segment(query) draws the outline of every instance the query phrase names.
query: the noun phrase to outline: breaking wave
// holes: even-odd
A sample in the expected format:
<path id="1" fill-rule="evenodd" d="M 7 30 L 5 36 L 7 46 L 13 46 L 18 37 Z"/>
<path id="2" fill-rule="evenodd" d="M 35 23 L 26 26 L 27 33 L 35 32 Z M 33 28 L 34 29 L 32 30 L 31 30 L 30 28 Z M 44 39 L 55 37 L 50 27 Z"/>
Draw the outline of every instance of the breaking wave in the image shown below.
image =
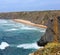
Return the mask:
<path id="1" fill-rule="evenodd" d="M 23 29 L 28 30 L 36 30 L 36 28 L 24 27 L 20 28 L 22 29 L 25 30 Z"/>
<path id="2" fill-rule="evenodd" d="M 12 44 L 14 45 L 11 44 L 10 46 L 7 42 L 2 42 L 0 46 L 0 49 L 3 50 L 8 47 L 13 47 L 26 49 L 37 49 L 42 48 L 44 47 L 40 47 L 35 43 L 29 43 L 16 45 Z"/>
<path id="3" fill-rule="evenodd" d="M 37 46 L 37 43 L 28 43 L 26 44 L 21 44 L 16 47 L 20 48 L 29 49 L 35 49 L 44 48 L 42 47 Z"/>
<path id="4" fill-rule="evenodd" d="M 15 31 L 20 29 L 16 29 L 14 28 L 12 29 L 8 29 L 4 31 Z"/>
<path id="5" fill-rule="evenodd" d="M 4 30 L 5 31 L 11 31 L 24 30 L 37 30 L 41 32 L 45 32 L 46 30 L 45 29 L 37 28 L 32 26 L 28 26 L 24 24 L 20 23 L 17 23 L 11 20 L 6 20 L 0 19 L 0 23 L 3 23 L 1 24 L 3 28 L 7 26 L 9 26 L 8 28 Z M 11 28 L 9 29 L 10 26 Z"/>
<path id="6" fill-rule="evenodd" d="M 9 47 L 9 44 L 6 42 L 2 42 L 0 46 L 0 50 L 1 48 L 2 50 L 6 48 L 7 47 Z"/>
<path id="7" fill-rule="evenodd" d="M 2 19 L 0 19 L 0 23 L 7 23 L 9 21 Z"/>

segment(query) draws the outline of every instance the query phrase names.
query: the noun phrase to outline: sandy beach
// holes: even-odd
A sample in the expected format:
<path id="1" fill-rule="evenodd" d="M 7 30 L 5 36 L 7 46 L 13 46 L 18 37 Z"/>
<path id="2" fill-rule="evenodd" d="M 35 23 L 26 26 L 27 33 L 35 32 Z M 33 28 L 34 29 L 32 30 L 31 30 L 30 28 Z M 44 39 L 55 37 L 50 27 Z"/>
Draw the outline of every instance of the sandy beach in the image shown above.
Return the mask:
<path id="1" fill-rule="evenodd" d="M 26 20 L 18 19 L 13 19 L 13 21 L 23 23 L 24 24 L 33 26 L 41 28 L 47 28 L 47 26 L 36 24 Z"/>

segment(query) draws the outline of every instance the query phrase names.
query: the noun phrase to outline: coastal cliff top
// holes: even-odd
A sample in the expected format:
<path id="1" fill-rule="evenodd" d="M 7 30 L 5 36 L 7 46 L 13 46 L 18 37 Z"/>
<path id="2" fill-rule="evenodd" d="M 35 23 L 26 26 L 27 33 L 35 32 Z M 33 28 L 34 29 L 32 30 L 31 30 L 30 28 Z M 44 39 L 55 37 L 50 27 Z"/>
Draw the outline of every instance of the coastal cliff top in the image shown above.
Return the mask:
<path id="1" fill-rule="evenodd" d="M 29 54 L 30 55 L 60 55 L 60 43 L 49 43 L 42 49 L 40 49 L 33 53 Z"/>

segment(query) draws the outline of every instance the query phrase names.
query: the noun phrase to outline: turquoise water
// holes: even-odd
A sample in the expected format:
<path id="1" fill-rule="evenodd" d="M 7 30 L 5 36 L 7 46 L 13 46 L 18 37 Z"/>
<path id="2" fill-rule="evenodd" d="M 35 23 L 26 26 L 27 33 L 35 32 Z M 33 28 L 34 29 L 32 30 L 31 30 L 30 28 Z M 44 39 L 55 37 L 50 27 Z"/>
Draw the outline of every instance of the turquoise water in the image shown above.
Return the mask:
<path id="1" fill-rule="evenodd" d="M 27 55 L 32 52 L 39 48 L 36 43 L 41 37 L 44 33 L 45 31 L 45 29 L 33 27 L 34 26 L 29 26 L 24 24 L 15 22 L 11 20 L 0 19 L 0 55 Z M 5 46 L 5 47 L 4 48 L 4 46 Z"/>

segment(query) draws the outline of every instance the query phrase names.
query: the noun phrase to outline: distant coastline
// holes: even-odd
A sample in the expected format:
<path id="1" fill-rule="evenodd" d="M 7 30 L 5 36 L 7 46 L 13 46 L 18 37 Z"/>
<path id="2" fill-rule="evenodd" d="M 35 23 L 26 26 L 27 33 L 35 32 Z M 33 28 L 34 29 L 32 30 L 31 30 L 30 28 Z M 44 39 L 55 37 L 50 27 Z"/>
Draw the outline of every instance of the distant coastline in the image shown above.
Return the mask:
<path id="1" fill-rule="evenodd" d="M 47 28 L 47 26 L 43 25 L 36 24 L 26 20 L 18 19 L 13 19 L 13 21 L 26 24 L 27 25 L 29 25 L 41 28 Z"/>

